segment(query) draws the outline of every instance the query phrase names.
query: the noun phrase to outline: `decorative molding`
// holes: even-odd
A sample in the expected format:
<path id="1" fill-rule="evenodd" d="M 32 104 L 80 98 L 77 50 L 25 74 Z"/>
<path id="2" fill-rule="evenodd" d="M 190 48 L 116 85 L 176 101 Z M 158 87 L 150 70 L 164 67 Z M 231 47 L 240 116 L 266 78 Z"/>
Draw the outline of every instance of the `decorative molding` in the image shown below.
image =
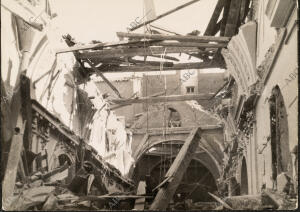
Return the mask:
<path id="1" fill-rule="evenodd" d="M 256 30 L 257 26 L 256 22 L 252 21 L 240 27 L 240 31 L 238 35 L 234 36 L 228 44 L 227 49 L 222 49 L 222 54 L 224 58 L 229 72 L 234 78 L 238 86 L 239 92 L 240 95 L 244 95 L 247 97 L 251 94 L 249 89 L 252 85 L 256 83 L 259 78 L 256 71 Z"/>

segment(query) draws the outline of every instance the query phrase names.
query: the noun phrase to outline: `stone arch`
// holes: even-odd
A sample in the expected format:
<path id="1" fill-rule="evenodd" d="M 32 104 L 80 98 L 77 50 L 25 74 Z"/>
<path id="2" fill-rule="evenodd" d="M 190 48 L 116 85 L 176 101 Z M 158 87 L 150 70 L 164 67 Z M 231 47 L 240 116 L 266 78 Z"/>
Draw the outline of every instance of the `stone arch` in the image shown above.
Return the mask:
<path id="1" fill-rule="evenodd" d="M 73 163 L 72 161 L 68 154 L 60 154 L 59 156 L 58 154 L 58 158 L 59 166 L 65 165 L 63 164 L 67 163 L 69 166 Z"/>
<path id="2" fill-rule="evenodd" d="M 269 99 L 270 123 L 270 132 L 271 130 L 270 141 L 271 145 L 272 177 L 273 182 L 276 184 L 276 178 L 280 173 L 285 172 L 290 176 L 292 176 L 292 163 L 291 154 L 289 150 L 289 141 L 288 122 L 286 108 L 284 102 L 284 100 L 278 85 L 277 85 L 271 90 L 271 95 Z"/>
<path id="3" fill-rule="evenodd" d="M 67 148 L 67 144 L 65 144 L 62 142 L 57 142 L 57 143 L 51 157 L 50 158 L 48 162 L 49 164 L 49 169 L 51 170 L 63 165 L 66 161 L 69 166 L 75 163 L 76 161 L 74 153 L 71 151 L 70 150 L 68 146 Z"/>
<path id="4" fill-rule="evenodd" d="M 208 193 L 209 192 L 213 192 L 217 191 L 216 179 L 207 167 L 204 166 L 200 161 L 196 159 L 192 159 L 192 160 L 184 174 L 180 184 L 177 189 L 175 193 L 174 198 L 176 198 L 176 194 L 181 194 L 181 196 L 193 200 L 193 202 L 204 201 L 202 202 L 209 201 L 213 201 Z M 152 186 L 155 187 L 164 180 L 165 173 L 167 172 L 170 165 L 174 161 L 175 157 L 174 157 L 167 162 L 161 161 L 151 170 L 150 175 L 152 179 Z"/>
<path id="5" fill-rule="evenodd" d="M 136 163 L 135 161 L 136 165 L 140 159 L 141 159 L 143 154 L 147 151 L 149 150 L 156 145 L 163 144 L 161 143 L 175 142 L 179 142 L 183 144 L 184 144 L 185 141 L 183 140 L 173 139 L 169 139 L 167 140 L 158 140 L 154 142 L 149 143 L 150 145 L 143 148 L 136 159 Z M 211 159 L 212 167 L 213 167 L 218 170 L 215 172 L 219 174 L 215 174 L 215 176 L 219 175 L 221 168 L 219 164 L 218 160 L 207 148 L 201 147 L 202 150 L 206 152 L 206 153 L 209 157 Z M 133 169 L 132 171 L 134 172 Z"/>
<path id="6" fill-rule="evenodd" d="M 136 179 L 136 176 L 139 169 L 139 163 L 143 158 L 144 154 L 149 150 L 155 146 L 165 143 L 168 143 L 173 142 L 177 144 L 184 144 L 184 138 L 185 140 L 186 136 L 185 134 L 184 136 L 179 134 L 180 136 L 177 135 L 177 139 L 171 139 L 171 138 L 166 140 L 162 139 L 160 140 L 156 140 L 153 142 L 146 142 L 150 144 L 151 145 L 146 146 L 139 151 L 139 153 L 135 159 L 135 163 L 131 166 L 129 173 L 127 176 L 131 178 Z M 198 161 L 206 167 L 212 174 L 214 178 L 215 179 L 216 179 L 220 177 L 221 167 L 218 160 L 214 157 L 214 155 L 210 152 L 206 148 L 199 146 L 197 151 L 202 151 L 201 155 L 197 154 L 193 159 Z M 174 159 L 176 156 L 176 154 L 174 154 Z M 150 165 L 152 166 L 154 164 L 150 164 L 149 167 Z"/>
<path id="7" fill-rule="evenodd" d="M 248 174 L 247 165 L 245 157 L 243 157 L 241 164 L 241 171 L 240 190 L 241 195 L 247 195 L 249 191 L 248 188 L 249 188 L 248 179 Z"/>

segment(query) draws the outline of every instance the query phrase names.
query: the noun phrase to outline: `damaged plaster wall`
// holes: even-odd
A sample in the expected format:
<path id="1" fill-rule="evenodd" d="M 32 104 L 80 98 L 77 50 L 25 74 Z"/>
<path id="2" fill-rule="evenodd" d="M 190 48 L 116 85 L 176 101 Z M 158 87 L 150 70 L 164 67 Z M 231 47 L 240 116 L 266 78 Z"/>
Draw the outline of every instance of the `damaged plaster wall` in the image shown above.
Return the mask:
<path id="1" fill-rule="evenodd" d="M 56 55 L 56 49 L 67 47 L 63 39 L 60 31 L 50 20 L 41 32 L 29 27 L 25 33 L 15 33 L 18 26 L 14 21 L 16 17 L 12 13 L 6 10 L 1 7 L 1 15 L 3 22 L 1 32 L 6 35 L 1 38 L 2 47 L 1 52 L 1 77 L 8 87 L 14 87 L 19 71 L 19 67 L 21 55 L 18 44 L 15 40 L 20 40 L 21 44 L 28 47 L 30 56 L 29 63 L 26 74 L 31 80 L 33 84 L 32 93 L 34 98 L 44 106 L 47 110 L 58 118 L 78 136 L 86 141 L 97 150 L 99 155 L 103 157 L 112 156 L 105 161 L 117 167 L 124 176 L 129 168 L 132 161 L 131 154 L 131 135 L 125 131 L 124 123 L 118 120 L 115 114 L 109 110 L 109 106 L 103 98 L 101 93 L 91 81 L 84 85 L 78 85 L 74 73 L 75 58 L 72 53 Z M 88 113 L 88 116 L 83 116 L 82 110 Z M 85 102 L 83 95 L 87 97 Z M 80 97 L 84 102 L 80 102 Z M 84 104 L 84 108 L 79 104 Z M 90 100 L 91 95 L 94 99 Z M 106 150 L 107 145 L 110 147 Z"/>
<path id="2" fill-rule="evenodd" d="M 269 103 L 268 101 L 271 95 L 273 88 L 278 84 L 284 100 L 284 105 L 287 111 L 288 130 L 289 130 L 288 134 L 289 150 L 290 152 L 298 143 L 298 118 L 297 120 L 298 108 L 297 102 L 298 94 L 298 80 L 297 51 L 298 53 L 297 44 L 297 30 L 291 28 L 297 18 L 297 13 L 295 9 L 287 25 L 287 34 L 291 32 L 291 36 L 287 44 L 283 43 L 283 44 L 273 68 L 272 73 L 266 84 L 263 92 L 257 104 L 256 110 L 257 124 L 257 133 L 258 151 L 263 154 L 258 154 L 258 160 L 262 161 L 259 165 L 259 186 L 266 184 L 267 187 L 272 188 L 272 181 L 270 180 L 272 172 L 271 169 L 271 148 L 269 139 L 270 135 L 270 120 Z M 296 167 L 290 167 L 296 175 L 294 168 Z"/>

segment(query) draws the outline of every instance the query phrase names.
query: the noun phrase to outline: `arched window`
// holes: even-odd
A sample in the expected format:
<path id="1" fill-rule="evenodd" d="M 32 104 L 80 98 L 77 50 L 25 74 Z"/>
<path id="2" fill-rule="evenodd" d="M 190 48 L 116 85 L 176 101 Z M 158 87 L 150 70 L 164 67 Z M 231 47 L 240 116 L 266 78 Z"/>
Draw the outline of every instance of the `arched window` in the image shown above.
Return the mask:
<path id="1" fill-rule="evenodd" d="M 288 123 L 287 119 L 287 115 L 282 94 L 279 87 L 275 86 L 272 90 L 271 95 L 269 99 L 270 117 L 271 144 L 272 172 L 272 179 L 274 183 L 274 187 L 276 188 L 276 178 L 280 173 L 285 172 L 290 176 L 292 171 L 291 168 L 292 167 L 291 154 L 289 151 Z"/>
<path id="2" fill-rule="evenodd" d="M 245 158 L 242 159 L 241 174 L 241 195 L 245 195 L 248 194 L 248 179 L 247 170 L 247 166 Z"/>
<path id="3" fill-rule="evenodd" d="M 173 127 L 181 127 L 181 120 L 180 115 L 177 110 L 176 110 L 173 108 L 168 108 L 169 113 L 168 120 L 168 127 L 172 128 Z"/>

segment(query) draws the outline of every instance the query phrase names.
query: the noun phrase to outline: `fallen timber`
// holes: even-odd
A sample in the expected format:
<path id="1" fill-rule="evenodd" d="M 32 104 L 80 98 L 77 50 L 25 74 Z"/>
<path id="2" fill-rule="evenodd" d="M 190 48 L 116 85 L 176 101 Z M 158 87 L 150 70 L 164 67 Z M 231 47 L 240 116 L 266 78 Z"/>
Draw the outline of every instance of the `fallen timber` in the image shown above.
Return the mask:
<path id="1" fill-rule="evenodd" d="M 121 38 L 128 37 L 126 38 L 139 39 L 146 39 L 165 40 L 173 40 L 189 42 L 214 42 L 225 42 L 225 43 L 230 41 L 230 37 L 224 37 L 206 36 L 202 36 L 182 35 L 172 35 L 152 34 L 147 34 L 131 33 L 121 32 L 117 32 L 117 36 Z"/>
<path id="2" fill-rule="evenodd" d="M 168 54 L 173 53 L 199 53 L 197 52 L 204 53 L 209 51 L 204 51 L 200 50 L 196 47 L 168 47 L 170 48 L 162 47 L 149 47 L 147 48 L 132 48 L 112 49 L 107 49 L 95 51 L 88 52 L 78 53 L 77 58 L 80 59 L 85 59 L 90 58 L 88 59 L 99 58 L 110 58 L 127 57 L 142 56 L 146 56 L 159 55 L 164 53 Z"/>
<path id="3" fill-rule="evenodd" d="M 197 100 L 206 100 L 210 98 L 212 96 L 208 94 L 194 94 L 192 95 L 175 95 L 167 96 L 149 97 L 143 97 L 132 99 L 112 99 L 111 101 L 116 104 L 127 104 L 142 103 L 149 102 L 153 103 L 164 102 L 182 101 Z"/>
<path id="4" fill-rule="evenodd" d="M 186 47 L 196 47 L 217 48 L 222 48 L 227 46 L 226 43 L 208 43 L 188 42 L 168 42 L 157 40 L 142 41 L 136 40 L 138 41 L 122 41 L 111 43 L 99 43 L 95 44 L 77 45 L 68 48 L 58 49 L 56 51 L 57 54 L 71 52 L 86 50 L 101 50 L 108 47 L 117 47 L 124 46 L 122 47 L 129 46 L 144 47 L 144 46 L 148 47 L 149 46 L 165 46 Z"/>
<path id="5" fill-rule="evenodd" d="M 101 67 L 94 69 L 88 68 L 84 68 L 90 73 L 94 73 L 105 72 L 115 72 L 113 73 L 120 72 L 141 72 L 160 71 L 160 67 L 159 66 L 147 65 L 134 65 L 130 66 L 110 66 L 101 68 Z M 216 68 L 220 66 L 220 65 L 213 61 L 208 61 L 210 62 L 203 62 L 195 63 L 197 62 L 191 63 L 185 63 L 175 64 L 172 66 L 164 66 L 163 71 L 181 70 L 188 69 L 199 69 Z"/>
<path id="6" fill-rule="evenodd" d="M 181 9 L 190 5 L 199 1 L 200 0 L 193 0 L 189 2 L 188 2 L 173 9 L 162 14 L 151 20 L 149 20 L 134 27 L 129 30 L 132 31 L 133 31 L 143 26 L 151 23 L 166 16 L 175 12 Z"/>
<path id="7" fill-rule="evenodd" d="M 166 210 L 167 207 L 175 192 L 178 187 L 185 172 L 188 166 L 192 159 L 193 155 L 192 153 L 195 151 L 199 141 L 201 138 L 201 128 L 196 128 L 191 131 L 189 136 L 186 141 L 177 155 L 175 159 L 165 176 L 168 182 L 161 184 L 157 194 L 153 202 L 150 207 L 150 210 Z"/>

